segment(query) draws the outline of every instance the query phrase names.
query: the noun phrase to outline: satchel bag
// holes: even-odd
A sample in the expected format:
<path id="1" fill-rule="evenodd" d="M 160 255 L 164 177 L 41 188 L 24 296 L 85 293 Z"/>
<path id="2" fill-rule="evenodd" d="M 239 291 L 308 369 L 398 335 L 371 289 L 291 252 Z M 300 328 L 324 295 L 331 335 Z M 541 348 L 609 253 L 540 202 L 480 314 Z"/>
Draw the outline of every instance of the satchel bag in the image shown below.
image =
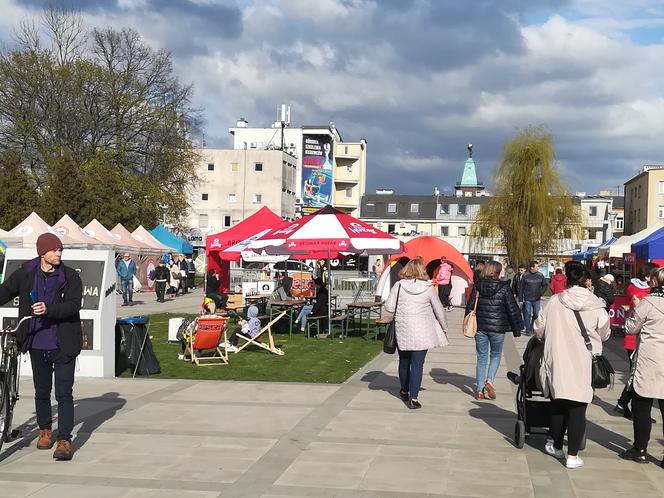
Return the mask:
<path id="1" fill-rule="evenodd" d="M 578 311 L 574 311 L 575 316 L 581 331 L 586 346 L 592 357 L 591 385 L 595 389 L 603 389 L 613 384 L 613 376 L 615 372 L 608 359 L 602 355 L 594 355 L 592 351 L 592 346 L 585 327 Z"/>
<path id="2" fill-rule="evenodd" d="M 464 319 L 462 328 L 464 337 L 473 338 L 476 336 L 477 328 L 477 320 L 476 313 L 478 302 L 480 297 L 479 292 L 476 291 L 475 303 L 473 309 L 469 313 Z"/>
<path id="3" fill-rule="evenodd" d="M 395 324 L 395 320 L 397 309 L 401 285 L 399 284 L 395 306 L 394 315 L 392 322 L 388 326 L 385 333 L 383 347 L 383 351 L 388 354 L 394 354 L 397 346 Z"/>

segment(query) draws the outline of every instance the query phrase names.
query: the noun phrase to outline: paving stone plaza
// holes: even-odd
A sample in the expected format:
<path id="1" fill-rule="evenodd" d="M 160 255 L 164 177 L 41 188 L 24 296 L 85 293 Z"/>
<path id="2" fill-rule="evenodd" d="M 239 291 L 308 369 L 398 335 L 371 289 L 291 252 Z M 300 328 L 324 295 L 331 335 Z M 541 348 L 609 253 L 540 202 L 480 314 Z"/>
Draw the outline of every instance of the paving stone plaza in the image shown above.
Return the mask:
<path id="1" fill-rule="evenodd" d="M 16 425 L 21 425 L 25 438 L 4 446 L 0 460 L 0 497 L 92 497 L 101 498 L 246 496 L 251 497 L 340 497 L 455 496 L 557 497 L 663 496 L 664 472 L 655 462 L 645 465 L 622 461 L 616 453 L 631 443 L 631 422 L 612 412 L 626 366 L 618 339 L 612 339 L 605 352 L 619 372 L 614 390 L 601 390 L 588 410 L 588 444 L 581 456 L 586 466 L 572 471 L 543 452 L 545 436 L 531 436 L 522 450 L 512 444 L 515 420 L 514 387 L 505 377 L 507 370 L 517 370 L 527 339 L 506 340 L 504 357 L 496 383 L 498 400 L 477 402 L 471 397 L 475 365 L 474 342 L 460 335 L 462 311 L 457 309 L 450 313 L 450 347 L 429 352 L 425 366 L 421 410 L 409 411 L 398 398 L 397 357 L 382 354 L 342 385 L 297 384 L 140 379 L 79 379 L 75 386 L 76 420 L 72 462 L 55 462 L 50 451 L 37 451 L 31 382 L 22 382 L 22 398 L 17 406 Z M 650 452 L 656 459 L 662 458 L 660 413 L 653 409 L 654 424 Z M 201 299 L 196 293 L 167 304 L 175 311 Z M 150 304 L 130 311 L 150 312 L 155 305 Z"/>

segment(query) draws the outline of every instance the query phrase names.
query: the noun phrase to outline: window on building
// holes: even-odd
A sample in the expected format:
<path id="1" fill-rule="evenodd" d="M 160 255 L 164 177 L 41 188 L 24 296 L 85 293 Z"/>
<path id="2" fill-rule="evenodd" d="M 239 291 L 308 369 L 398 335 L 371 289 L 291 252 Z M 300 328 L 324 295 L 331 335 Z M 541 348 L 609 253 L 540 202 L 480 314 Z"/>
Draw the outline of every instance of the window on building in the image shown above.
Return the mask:
<path id="1" fill-rule="evenodd" d="M 391 234 L 395 233 L 396 224 L 388 224 L 388 233 Z"/>
<path id="2" fill-rule="evenodd" d="M 641 185 L 638 185 L 638 198 L 641 198 Z"/>
<path id="3" fill-rule="evenodd" d="M 640 223 L 641 221 L 641 211 L 640 207 L 637 211 L 637 222 Z"/>
<path id="4" fill-rule="evenodd" d="M 345 194 L 346 198 L 352 198 L 353 196 L 353 187 L 346 187 L 345 190 Z"/>
<path id="5" fill-rule="evenodd" d="M 208 163 L 207 167 L 208 171 L 214 171 L 214 164 L 212 163 Z"/>
<path id="6" fill-rule="evenodd" d="M 597 216 L 597 206 L 590 206 L 589 209 L 589 216 L 593 217 Z"/>
<path id="7" fill-rule="evenodd" d="M 618 230 L 623 230 L 624 228 L 624 219 L 621 217 L 617 217 L 615 221 L 615 229 Z"/>
<path id="8" fill-rule="evenodd" d="M 658 184 L 658 193 L 660 194 L 664 194 L 664 181 L 659 181 Z"/>
<path id="9" fill-rule="evenodd" d="M 262 172 L 263 170 L 263 163 L 255 163 L 254 166 L 254 171 L 257 172 Z"/>
<path id="10" fill-rule="evenodd" d="M 460 236 L 465 236 L 466 234 L 466 227 L 464 226 L 459 226 L 457 232 L 459 237 Z"/>
<path id="11" fill-rule="evenodd" d="M 201 196 L 201 200 L 206 201 L 208 200 L 208 194 L 206 193 L 202 193 Z"/>
<path id="12" fill-rule="evenodd" d="M 345 154 L 348 154 L 348 146 L 345 146 Z"/>
<path id="13" fill-rule="evenodd" d="M 411 214 L 415 214 L 419 213 L 419 203 L 411 203 L 410 206 L 410 212 Z"/>
<path id="14" fill-rule="evenodd" d="M 365 210 L 367 214 L 374 214 L 375 210 L 375 203 L 373 202 L 367 202 L 365 205 Z"/>
<path id="15" fill-rule="evenodd" d="M 387 212 L 393 214 L 397 212 L 397 204 L 395 203 L 388 203 L 387 208 Z"/>
<path id="16" fill-rule="evenodd" d="M 234 193 L 229 193 L 228 196 L 228 202 L 231 203 L 235 203 L 236 201 L 236 194 Z"/>
<path id="17" fill-rule="evenodd" d="M 262 194 L 254 194 L 253 197 L 253 203 L 257 204 L 262 203 Z"/>
<path id="18" fill-rule="evenodd" d="M 571 229 L 563 229 L 563 238 L 566 239 L 571 239 L 572 237 Z"/>
<path id="19" fill-rule="evenodd" d="M 223 226 L 226 227 L 230 227 L 232 223 L 230 215 L 225 215 L 223 219 Z"/>
<path id="20" fill-rule="evenodd" d="M 198 227 L 201 228 L 208 228 L 208 222 L 209 224 L 208 218 L 208 214 L 199 214 L 199 220 Z"/>
<path id="21" fill-rule="evenodd" d="M 465 216 L 467 213 L 467 206 L 464 204 L 459 204 L 457 208 L 457 214 L 460 215 Z"/>
<path id="22" fill-rule="evenodd" d="M 231 163 L 231 172 L 235 173 L 239 172 L 239 163 Z"/>
<path id="23" fill-rule="evenodd" d="M 659 205 L 658 208 L 658 218 L 660 219 L 664 219 L 664 205 Z"/>
<path id="24" fill-rule="evenodd" d="M 440 235 L 444 237 L 447 237 L 449 234 L 449 227 L 447 226 L 441 226 L 440 229 Z"/>
<path id="25" fill-rule="evenodd" d="M 440 207 L 440 214 L 449 214 L 449 204 L 441 204 Z"/>

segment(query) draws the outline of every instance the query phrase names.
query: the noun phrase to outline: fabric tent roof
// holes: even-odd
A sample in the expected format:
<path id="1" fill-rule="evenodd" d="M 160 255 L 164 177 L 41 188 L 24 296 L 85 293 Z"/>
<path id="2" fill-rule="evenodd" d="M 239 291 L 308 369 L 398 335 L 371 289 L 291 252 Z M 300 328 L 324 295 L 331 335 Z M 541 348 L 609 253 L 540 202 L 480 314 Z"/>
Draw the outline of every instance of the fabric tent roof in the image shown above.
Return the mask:
<path id="1" fill-rule="evenodd" d="M 3 253 L 7 247 L 16 247 L 22 245 L 20 238 L 12 236 L 9 232 L 0 229 L 0 253 Z"/>
<path id="2" fill-rule="evenodd" d="M 273 228 L 282 222 L 282 218 L 276 214 L 264 205 L 260 210 L 229 229 L 206 237 L 206 254 L 222 251 L 251 237 L 264 230 Z M 237 261 L 241 258 L 238 252 L 237 259 L 230 259 Z M 225 255 L 223 259 L 229 259 Z"/>
<path id="3" fill-rule="evenodd" d="M 644 239 L 631 245 L 631 252 L 635 253 L 637 259 L 642 260 L 664 259 L 664 226 L 658 230 L 652 233 Z"/>
<path id="4" fill-rule="evenodd" d="M 170 248 L 161 243 L 155 238 L 140 224 L 132 233 L 133 237 L 140 242 L 145 244 L 156 250 L 161 251 L 169 251 Z"/>
<path id="5" fill-rule="evenodd" d="M 53 225 L 53 228 L 61 235 L 65 235 L 89 246 L 109 247 L 110 246 L 88 235 L 69 215 L 65 214 L 60 220 Z"/>
<path id="6" fill-rule="evenodd" d="M 38 236 L 44 233 L 49 232 L 54 234 L 59 237 L 62 242 L 63 246 L 78 247 L 86 245 L 68 236 L 60 234 L 50 226 L 38 215 L 33 212 L 9 232 L 14 237 L 20 238 L 24 246 L 35 246 Z"/>
<path id="7" fill-rule="evenodd" d="M 473 275 L 472 270 L 468 262 L 460 252 L 448 243 L 434 236 L 421 236 L 412 239 L 404 244 L 406 250 L 402 253 L 391 256 L 386 267 L 392 262 L 404 257 L 411 259 L 418 256 L 423 258 L 426 267 L 431 261 L 438 260 L 444 255 L 450 264 L 456 269 L 459 269 L 471 282 Z"/>
<path id="8" fill-rule="evenodd" d="M 171 249 L 183 254 L 189 254 L 193 253 L 193 246 L 189 243 L 171 232 L 161 224 L 149 232 L 156 238 L 156 239 Z"/>
<path id="9" fill-rule="evenodd" d="M 599 257 L 615 257 L 622 258 L 623 254 L 631 252 L 631 245 L 636 243 L 644 239 L 651 234 L 664 226 L 661 222 L 659 222 L 635 234 L 620 237 L 620 238 L 608 247 L 599 249 L 598 252 Z"/>
<path id="10" fill-rule="evenodd" d="M 84 229 L 85 233 L 107 245 L 111 246 L 117 252 L 128 250 L 131 252 L 131 248 L 125 246 L 118 235 L 114 234 L 105 228 L 97 219 L 93 219 Z"/>
<path id="11" fill-rule="evenodd" d="M 115 227 L 111 229 L 111 233 L 121 236 L 122 243 L 130 247 L 134 248 L 138 251 L 143 252 L 155 252 L 155 249 L 144 243 L 134 238 L 130 232 L 119 222 Z"/>

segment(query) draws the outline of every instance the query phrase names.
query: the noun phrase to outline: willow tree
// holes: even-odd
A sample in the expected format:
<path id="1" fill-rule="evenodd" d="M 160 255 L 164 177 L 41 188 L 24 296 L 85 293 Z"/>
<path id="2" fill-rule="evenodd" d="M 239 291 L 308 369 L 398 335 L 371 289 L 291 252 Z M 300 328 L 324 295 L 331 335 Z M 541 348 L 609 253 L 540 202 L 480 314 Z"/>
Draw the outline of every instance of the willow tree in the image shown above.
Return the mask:
<path id="1" fill-rule="evenodd" d="M 474 244 L 478 244 L 488 237 L 504 245 L 509 261 L 513 264 L 525 264 L 538 253 L 554 252 L 558 249 L 555 243 L 562 238 L 568 238 L 579 231 L 581 219 L 579 207 L 561 180 L 557 167 L 552 135 L 540 127 L 529 127 L 520 131 L 505 144 L 500 162 L 493 172 L 494 194 L 481 208 L 470 230 L 471 239 Z"/>

